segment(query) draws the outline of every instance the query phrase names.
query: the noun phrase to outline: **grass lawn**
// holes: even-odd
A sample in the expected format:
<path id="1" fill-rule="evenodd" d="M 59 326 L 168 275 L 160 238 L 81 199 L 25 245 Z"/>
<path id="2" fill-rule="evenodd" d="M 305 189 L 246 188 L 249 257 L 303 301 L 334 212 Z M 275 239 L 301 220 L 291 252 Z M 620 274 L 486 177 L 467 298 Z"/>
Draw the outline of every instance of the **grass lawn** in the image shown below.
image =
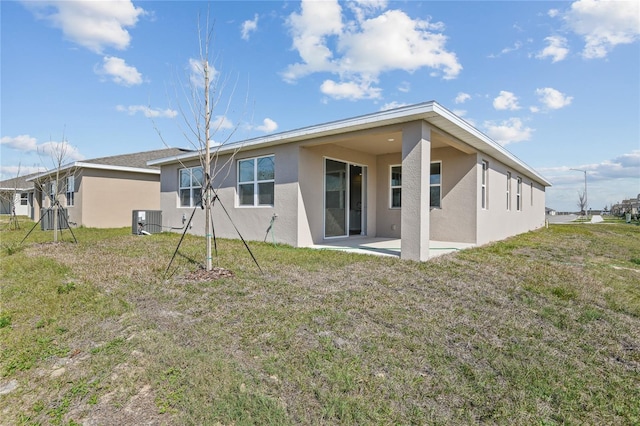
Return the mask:
<path id="1" fill-rule="evenodd" d="M 184 279 L 204 257 L 204 239 L 187 235 L 168 277 L 164 274 L 180 236 L 168 233 L 144 237 L 130 235 L 130 229 L 75 229 L 76 245 L 67 230 L 62 233 L 63 242 L 52 244 L 52 232 L 36 230 L 20 245 L 31 225 L 24 220 L 19 230 L 9 230 L 6 221 L 0 224 L 0 425 L 149 424 L 240 425 L 253 424 L 371 424 L 640 425 L 640 226 L 627 224 L 554 225 L 497 243 L 417 263 L 391 258 L 249 243 L 265 274 L 261 274 L 240 241 L 219 240 L 217 264 L 231 271 L 234 276 L 199 282 Z"/>

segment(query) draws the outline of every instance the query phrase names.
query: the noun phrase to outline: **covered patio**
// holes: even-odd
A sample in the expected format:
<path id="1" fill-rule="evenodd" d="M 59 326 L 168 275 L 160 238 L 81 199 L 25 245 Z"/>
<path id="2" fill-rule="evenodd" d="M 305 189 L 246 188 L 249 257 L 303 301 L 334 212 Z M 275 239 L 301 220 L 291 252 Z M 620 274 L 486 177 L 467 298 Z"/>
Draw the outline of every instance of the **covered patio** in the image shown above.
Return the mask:
<path id="1" fill-rule="evenodd" d="M 312 245 L 311 248 L 327 250 L 335 250 L 349 252 L 353 253 L 368 254 L 383 256 L 400 257 L 401 251 L 401 240 L 389 238 L 371 238 L 367 237 L 357 238 L 352 237 L 348 238 L 335 240 L 321 244 Z M 429 245 L 429 259 L 445 254 L 454 252 L 475 246 L 474 244 L 468 243 L 437 241 L 430 240 Z"/>

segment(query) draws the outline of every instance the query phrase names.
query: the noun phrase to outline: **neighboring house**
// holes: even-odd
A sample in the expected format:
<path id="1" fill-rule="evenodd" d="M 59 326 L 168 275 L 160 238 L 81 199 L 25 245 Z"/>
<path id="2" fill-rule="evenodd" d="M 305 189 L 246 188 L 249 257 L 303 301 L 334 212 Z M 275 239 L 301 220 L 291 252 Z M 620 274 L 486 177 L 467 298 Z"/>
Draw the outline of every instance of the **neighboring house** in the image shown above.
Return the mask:
<path id="1" fill-rule="evenodd" d="M 14 178 L 0 181 L 0 214 L 12 214 L 14 208 L 16 215 L 28 216 L 32 217 L 33 213 L 34 197 L 34 184 L 27 180 L 37 174 L 31 174 L 29 175 L 21 176 Z"/>
<path id="2" fill-rule="evenodd" d="M 401 258 L 416 260 L 427 260 L 430 240 L 482 244 L 541 227 L 545 221 L 545 188 L 551 185 L 545 178 L 471 125 L 435 102 L 428 102 L 248 140 L 219 148 L 218 164 L 226 165 L 216 172 L 213 185 L 221 202 L 244 237 L 251 240 L 263 240 L 272 221 L 269 239 L 299 247 L 309 246 L 357 236 L 401 238 Z M 153 161 L 148 164 L 161 167 L 161 205 L 164 227 L 179 227 L 201 201 L 202 170 L 195 152 Z M 214 206 L 214 228 L 217 237 L 237 238 L 236 231 L 219 206 Z M 198 207 L 194 215 L 192 232 L 203 233 L 204 214 Z M 226 162 L 234 154 L 234 161 Z"/>
<path id="3" fill-rule="evenodd" d="M 167 156 L 184 154 L 190 151 L 174 148 L 164 149 L 78 161 L 36 175 L 28 179 L 35 187 L 33 220 L 37 221 L 40 217 L 40 210 L 50 208 L 54 197 L 51 195 L 57 192 L 60 206 L 67 209 L 69 222 L 73 225 L 100 228 L 132 226 L 132 210 L 160 210 L 160 168 L 147 165 L 149 161 Z M 56 174 L 60 190 L 56 191 Z"/>
<path id="4" fill-rule="evenodd" d="M 619 216 L 629 213 L 633 215 L 636 215 L 640 213 L 640 193 L 636 198 L 626 199 L 619 203 L 614 204 L 611 208 L 611 214 Z"/>

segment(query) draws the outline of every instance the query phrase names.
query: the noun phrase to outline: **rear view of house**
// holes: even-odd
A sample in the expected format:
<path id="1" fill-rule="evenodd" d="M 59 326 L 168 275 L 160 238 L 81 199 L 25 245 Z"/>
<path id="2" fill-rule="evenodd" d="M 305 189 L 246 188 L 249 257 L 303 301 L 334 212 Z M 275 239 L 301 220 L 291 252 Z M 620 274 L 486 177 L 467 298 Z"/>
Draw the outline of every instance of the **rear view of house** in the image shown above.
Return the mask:
<path id="1" fill-rule="evenodd" d="M 431 241 L 451 241 L 478 245 L 542 227 L 545 219 L 545 188 L 551 184 L 534 170 L 462 119 L 435 102 L 428 102 L 244 141 L 220 148 L 218 164 L 226 165 L 212 172 L 218 202 L 222 203 L 245 238 L 262 241 L 272 222 L 271 232 L 276 241 L 299 247 L 325 243 L 338 239 L 369 237 L 399 238 L 401 242 L 401 258 L 426 261 Z M 203 172 L 196 153 L 188 153 L 148 162 L 161 168 L 160 200 L 164 226 L 178 228 L 200 203 Z M 234 238 L 238 235 L 224 213 L 214 208 L 214 228 L 217 236 Z M 192 232 L 203 232 L 204 215 L 198 208 L 194 215 Z"/>

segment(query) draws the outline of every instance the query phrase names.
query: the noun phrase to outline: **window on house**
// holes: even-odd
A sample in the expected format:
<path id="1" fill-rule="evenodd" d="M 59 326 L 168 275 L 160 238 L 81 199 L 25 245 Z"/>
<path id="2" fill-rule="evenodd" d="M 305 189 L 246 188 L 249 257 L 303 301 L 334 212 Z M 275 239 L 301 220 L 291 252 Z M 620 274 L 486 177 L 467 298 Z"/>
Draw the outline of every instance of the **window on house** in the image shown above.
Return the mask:
<path id="1" fill-rule="evenodd" d="M 402 173 L 402 169 L 400 165 L 394 165 L 390 167 L 390 192 L 391 196 L 390 205 L 391 208 L 401 208 L 401 193 Z"/>
<path id="2" fill-rule="evenodd" d="M 430 166 L 430 208 L 441 208 L 441 162 L 432 162 Z"/>
<path id="3" fill-rule="evenodd" d="M 534 204 L 534 185 L 532 181 L 530 184 L 530 205 L 533 206 Z"/>
<path id="4" fill-rule="evenodd" d="M 508 211 L 511 210 L 511 199 L 510 195 L 511 191 L 511 173 L 507 171 L 507 175 L 506 198 L 506 208 Z"/>
<path id="5" fill-rule="evenodd" d="M 55 204 L 57 192 L 57 186 L 55 181 L 51 181 L 49 185 L 50 191 L 49 195 L 50 197 L 51 206 L 53 206 Z"/>
<path id="6" fill-rule="evenodd" d="M 20 205 L 24 206 L 28 205 L 28 193 L 21 193 L 20 198 Z"/>
<path id="7" fill-rule="evenodd" d="M 193 207 L 201 205 L 202 201 L 202 188 L 204 180 L 203 169 L 200 165 L 196 167 L 179 169 L 179 191 L 180 207 Z"/>
<path id="8" fill-rule="evenodd" d="M 483 160 L 482 163 L 481 191 L 481 205 L 482 209 L 488 209 L 488 174 L 489 166 L 487 161 Z"/>
<path id="9" fill-rule="evenodd" d="M 69 206 L 74 206 L 75 183 L 75 179 L 74 176 L 69 176 L 68 178 L 67 176 L 66 189 L 66 201 L 67 199 L 66 205 Z"/>
<path id="10" fill-rule="evenodd" d="M 516 207 L 518 211 L 522 211 L 522 204 L 521 200 L 522 196 L 522 178 L 518 176 L 517 181 L 516 202 Z"/>
<path id="11" fill-rule="evenodd" d="M 275 159 L 273 155 L 240 160 L 238 160 L 238 204 L 241 206 L 274 206 L 275 176 Z"/>

